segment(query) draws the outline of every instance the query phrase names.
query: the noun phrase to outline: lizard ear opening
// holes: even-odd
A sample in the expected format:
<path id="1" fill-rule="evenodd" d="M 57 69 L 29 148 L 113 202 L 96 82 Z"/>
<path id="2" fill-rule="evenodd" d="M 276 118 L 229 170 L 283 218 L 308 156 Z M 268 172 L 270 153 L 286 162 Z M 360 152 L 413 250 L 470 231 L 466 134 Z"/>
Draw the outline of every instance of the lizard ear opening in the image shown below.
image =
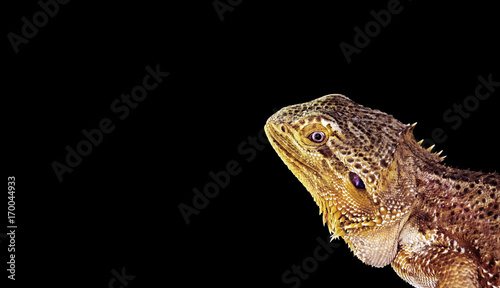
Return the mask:
<path id="1" fill-rule="evenodd" d="M 351 181 L 351 182 L 356 188 L 361 189 L 365 189 L 365 185 L 361 178 L 360 179 L 359 175 L 353 172 L 349 172 L 349 177 Z"/>

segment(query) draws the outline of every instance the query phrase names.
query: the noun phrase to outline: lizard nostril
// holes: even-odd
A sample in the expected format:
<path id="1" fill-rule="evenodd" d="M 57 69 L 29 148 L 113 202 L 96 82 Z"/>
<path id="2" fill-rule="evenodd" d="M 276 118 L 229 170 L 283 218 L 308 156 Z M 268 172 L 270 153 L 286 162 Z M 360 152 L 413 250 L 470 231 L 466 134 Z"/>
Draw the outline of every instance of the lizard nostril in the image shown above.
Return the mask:
<path id="1" fill-rule="evenodd" d="M 281 125 L 281 131 L 284 133 L 286 133 L 286 129 L 284 125 Z"/>

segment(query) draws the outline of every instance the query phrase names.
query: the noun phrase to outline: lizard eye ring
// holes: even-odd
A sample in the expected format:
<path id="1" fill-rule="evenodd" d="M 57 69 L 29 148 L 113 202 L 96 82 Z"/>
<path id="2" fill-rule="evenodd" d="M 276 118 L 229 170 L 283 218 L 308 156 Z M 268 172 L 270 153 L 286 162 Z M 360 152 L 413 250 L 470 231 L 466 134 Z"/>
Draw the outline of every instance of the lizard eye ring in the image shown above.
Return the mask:
<path id="1" fill-rule="evenodd" d="M 324 141 L 326 137 L 325 133 L 321 131 L 316 131 L 312 133 L 311 133 L 308 137 L 311 141 L 316 143 L 320 143 Z"/>

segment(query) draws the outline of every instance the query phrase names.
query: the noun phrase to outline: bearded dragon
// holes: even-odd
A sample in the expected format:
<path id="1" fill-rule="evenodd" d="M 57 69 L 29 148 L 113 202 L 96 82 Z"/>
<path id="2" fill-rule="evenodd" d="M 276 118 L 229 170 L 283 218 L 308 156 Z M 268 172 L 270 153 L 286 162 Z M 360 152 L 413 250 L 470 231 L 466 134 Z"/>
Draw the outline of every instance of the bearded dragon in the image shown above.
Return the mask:
<path id="1" fill-rule="evenodd" d="M 269 118 L 265 126 L 265 132 L 275 151 L 313 197 L 333 238 L 342 237 L 357 257 L 365 263 L 377 267 L 382 267 L 390 264 L 400 277 L 415 287 L 500 287 L 500 178 L 498 173 L 485 173 L 459 169 L 445 166 L 440 152 L 432 153 L 433 146 L 426 149 L 413 136 L 414 124 L 404 124 L 388 114 L 362 106 L 339 94 L 331 94 L 312 101 L 283 108 Z"/>

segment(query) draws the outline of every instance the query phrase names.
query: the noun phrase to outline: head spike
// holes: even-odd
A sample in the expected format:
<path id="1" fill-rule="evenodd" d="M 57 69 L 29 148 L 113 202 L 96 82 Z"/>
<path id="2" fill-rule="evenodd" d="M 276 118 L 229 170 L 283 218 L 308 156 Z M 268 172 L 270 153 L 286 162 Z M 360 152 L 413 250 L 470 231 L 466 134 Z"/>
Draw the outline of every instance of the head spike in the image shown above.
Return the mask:
<path id="1" fill-rule="evenodd" d="M 422 144 L 424 140 L 423 138 L 422 140 L 418 141 L 417 144 L 422 145 Z"/>
<path id="2" fill-rule="evenodd" d="M 434 153 L 435 155 L 440 156 L 443 151 L 442 149 L 441 151 Z"/>
<path id="3" fill-rule="evenodd" d="M 414 129 L 416 124 L 418 124 L 416 122 L 412 124 L 407 124 L 408 131 L 413 132 Z"/>
<path id="4" fill-rule="evenodd" d="M 430 153 L 435 146 L 435 144 L 432 145 L 426 149 L 429 151 Z"/>

